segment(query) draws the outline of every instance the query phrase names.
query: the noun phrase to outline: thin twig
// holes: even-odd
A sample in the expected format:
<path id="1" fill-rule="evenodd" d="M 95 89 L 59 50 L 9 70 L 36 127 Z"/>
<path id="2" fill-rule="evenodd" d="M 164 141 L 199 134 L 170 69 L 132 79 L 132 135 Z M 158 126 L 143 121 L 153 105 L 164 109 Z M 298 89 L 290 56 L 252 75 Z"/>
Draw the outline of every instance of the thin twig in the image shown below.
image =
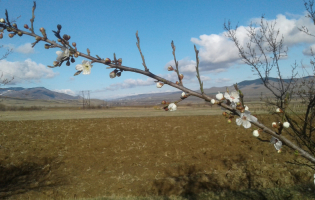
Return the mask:
<path id="1" fill-rule="evenodd" d="M 36 8 L 36 1 L 34 1 L 34 4 L 32 8 L 32 18 L 30 19 L 31 23 L 31 32 L 34 33 L 34 26 L 33 25 L 35 17 L 34 12 Z"/>
<path id="2" fill-rule="evenodd" d="M 138 36 L 138 32 L 137 30 L 136 35 L 137 40 L 136 44 L 140 53 L 143 63 L 142 62 L 143 67 L 144 65 L 145 71 L 149 71 L 149 70 L 146 65 L 144 56 L 143 56 L 140 46 L 140 38 Z"/>
<path id="3" fill-rule="evenodd" d="M 199 73 L 199 59 L 198 55 L 199 53 L 199 49 L 198 51 L 196 47 L 194 44 L 194 48 L 196 56 L 196 71 L 197 75 L 196 76 L 199 82 L 200 86 L 200 90 L 203 95 L 204 93 L 203 86 L 203 82 L 201 82 L 201 79 Z"/>

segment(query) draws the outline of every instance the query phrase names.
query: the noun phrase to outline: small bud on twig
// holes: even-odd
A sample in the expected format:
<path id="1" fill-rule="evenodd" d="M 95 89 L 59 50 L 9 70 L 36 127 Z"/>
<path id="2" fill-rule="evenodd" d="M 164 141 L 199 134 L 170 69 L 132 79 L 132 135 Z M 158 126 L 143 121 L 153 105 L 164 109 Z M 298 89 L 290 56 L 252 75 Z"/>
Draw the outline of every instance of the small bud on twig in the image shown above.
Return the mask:
<path id="1" fill-rule="evenodd" d="M 173 71 L 174 69 L 171 65 L 168 67 L 168 71 Z"/>
<path id="2" fill-rule="evenodd" d="M 24 24 L 24 28 L 27 29 L 29 29 L 29 26 L 26 24 Z"/>
<path id="3" fill-rule="evenodd" d="M 75 47 L 76 47 L 76 42 L 72 42 L 72 46 Z"/>
<path id="4" fill-rule="evenodd" d="M 5 19 L 4 18 L 0 18 L 0 23 L 5 23 Z"/>
<path id="5" fill-rule="evenodd" d="M 15 28 L 17 28 L 17 24 L 15 23 L 11 25 Z"/>
<path id="6" fill-rule="evenodd" d="M 110 64 L 111 62 L 112 61 L 108 58 L 105 59 L 105 64 Z"/>
<path id="7" fill-rule="evenodd" d="M 13 32 L 12 34 L 11 32 L 9 35 L 10 38 L 13 38 L 14 36 Z"/>

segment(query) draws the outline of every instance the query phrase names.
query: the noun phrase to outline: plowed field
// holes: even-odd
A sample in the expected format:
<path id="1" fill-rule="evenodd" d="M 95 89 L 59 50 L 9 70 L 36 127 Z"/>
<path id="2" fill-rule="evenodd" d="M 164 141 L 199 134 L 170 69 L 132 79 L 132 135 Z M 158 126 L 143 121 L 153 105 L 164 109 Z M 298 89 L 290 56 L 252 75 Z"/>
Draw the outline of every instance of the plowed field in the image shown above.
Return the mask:
<path id="1" fill-rule="evenodd" d="M 39 120 L 17 121 L 0 121 L 0 198 L 9 199 L 75 199 L 107 196 L 124 197 L 130 196 L 141 197 L 152 197 L 157 196 L 199 199 L 204 194 L 211 195 L 206 198 L 229 198 L 223 195 L 215 196 L 222 191 L 230 191 L 244 199 L 264 199 L 269 193 L 261 192 L 267 188 L 285 188 L 298 185 L 305 185 L 297 195 L 311 196 L 314 192 L 313 177 L 314 171 L 307 168 L 285 163 L 300 158 L 291 151 L 288 147 L 284 147 L 282 153 L 278 154 L 273 145 L 269 143 L 270 136 L 262 135 L 259 140 L 251 135 L 254 128 L 245 129 L 236 125 L 234 121 L 229 125 L 222 116 L 206 116 L 141 117 L 90 119 Z M 273 121 L 267 117 L 259 116 L 267 124 Z"/>

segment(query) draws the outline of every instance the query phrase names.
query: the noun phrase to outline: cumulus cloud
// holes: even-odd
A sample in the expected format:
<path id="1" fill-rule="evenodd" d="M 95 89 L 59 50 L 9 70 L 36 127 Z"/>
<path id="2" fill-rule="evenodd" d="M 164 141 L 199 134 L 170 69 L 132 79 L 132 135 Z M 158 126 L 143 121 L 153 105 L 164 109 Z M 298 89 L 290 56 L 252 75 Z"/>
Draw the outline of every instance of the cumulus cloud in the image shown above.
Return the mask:
<path id="1" fill-rule="evenodd" d="M 16 52 L 26 54 L 31 54 L 35 52 L 34 49 L 34 47 L 33 49 L 31 43 L 27 43 L 25 44 L 20 46 L 13 50 Z"/>
<path id="2" fill-rule="evenodd" d="M 33 49 L 31 43 L 26 43 L 17 47 L 14 46 L 16 45 L 10 44 L 4 45 L 4 47 L 9 49 L 13 49 L 14 52 L 25 54 L 31 54 L 35 53 L 34 47 Z"/>
<path id="3" fill-rule="evenodd" d="M 112 84 L 109 86 L 104 89 L 112 91 L 120 89 L 133 88 L 140 86 L 147 86 L 156 84 L 154 79 L 150 78 L 147 78 L 147 80 L 137 79 L 127 79 L 122 82 L 123 83 L 118 83 Z"/>
<path id="4" fill-rule="evenodd" d="M 54 91 L 60 93 L 62 93 L 74 96 L 76 95 L 76 93 L 70 89 L 59 89 L 61 90 L 56 89 L 52 91 Z"/>
<path id="5" fill-rule="evenodd" d="M 42 64 L 38 64 L 30 59 L 26 59 L 25 61 L 21 61 L 11 62 L 5 60 L 1 60 L 0 63 L 0 73 L 3 73 L 3 78 L 11 80 L 13 76 L 15 78 L 8 84 L 12 84 L 23 83 L 26 81 L 30 81 L 34 80 L 38 81 L 41 79 L 47 79 L 52 78 L 58 75 L 60 73 L 56 73 L 51 69 Z"/>
<path id="6" fill-rule="evenodd" d="M 234 43 L 225 36 L 227 32 L 223 32 L 219 34 L 209 34 L 211 35 L 204 34 L 199 36 L 199 38 L 191 38 L 191 42 L 199 46 L 199 56 L 200 60 L 199 71 L 204 74 L 225 72 L 230 67 L 236 64 L 241 64 L 242 62 L 239 57 L 239 53 Z M 301 43 L 307 43 L 311 44 L 315 42 L 315 38 L 311 37 L 300 31 L 297 29 L 303 26 L 308 27 L 311 33 L 315 33 L 315 27 L 310 19 L 305 17 L 305 15 L 296 15 L 288 14 L 287 15 L 278 14 L 275 19 L 264 19 L 264 21 L 270 24 L 276 22 L 275 27 L 275 31 L 280 30 L 280 33 L 278 39 L 280 40 L 283 35 L 284 39 L 284 47 L 292 47 Z M 195 61 L 184 58 L 183 60 L 179 60 L 179 67 L 181 73 L 190 75 L 195 74 Z M 248 33 L 249 26 L 239 26 L 236 33 L 236 37 L 238 38 L 240 45 L 245 47 L 249 40 L 247 33 Z M 261 18 L 255 18 L 250 21 L 259 25 Z M 174 66 L 174 61 L 170 61 L 165 65 L 165 69 L 170 65 Z M 309 56 L 310 52 L 308 47 L 303 53 Z M 255 31 L 259 31 L 258 27 Z M 281 58 L 285 59 L 286 57 Z"/>

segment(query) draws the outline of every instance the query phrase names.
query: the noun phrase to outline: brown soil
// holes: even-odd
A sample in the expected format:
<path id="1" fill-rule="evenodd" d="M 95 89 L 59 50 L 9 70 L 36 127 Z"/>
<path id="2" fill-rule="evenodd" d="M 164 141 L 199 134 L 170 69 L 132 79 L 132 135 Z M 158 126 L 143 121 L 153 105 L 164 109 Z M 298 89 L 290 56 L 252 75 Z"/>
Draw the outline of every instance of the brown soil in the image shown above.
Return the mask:
<path id="1" fill-rule="evenodd" d="M 106 196 L 188 196 L 193 197 L 204 192 L 218 192 L 226 190 L 242 193 L 241 191 L 280 187 L 288 187 L 300 184 L 312 184 L 314 171 L 307 168 L 285 163 L 300 158 L 285 146 L 279 155 L 273 146 L 268 141 L 271 137 L 267 135 L 260 136 L 263 142 L 253 137 L 252 132 L 254 128 L 246 129 L 238 126 L 233 122 L 228 125 L 222 116 L 176 116 L 171 117 L 108 118 L 99 119 L 38 120 L 34 121 L 0 121 L 0 198 L 11 199 L 63 199 L 88 198 Z M 314 193 L 314 188 L 308 188 L 305 192 Z M 264 122 L 269 123 L 270 119 L 265 118 Z"/>

